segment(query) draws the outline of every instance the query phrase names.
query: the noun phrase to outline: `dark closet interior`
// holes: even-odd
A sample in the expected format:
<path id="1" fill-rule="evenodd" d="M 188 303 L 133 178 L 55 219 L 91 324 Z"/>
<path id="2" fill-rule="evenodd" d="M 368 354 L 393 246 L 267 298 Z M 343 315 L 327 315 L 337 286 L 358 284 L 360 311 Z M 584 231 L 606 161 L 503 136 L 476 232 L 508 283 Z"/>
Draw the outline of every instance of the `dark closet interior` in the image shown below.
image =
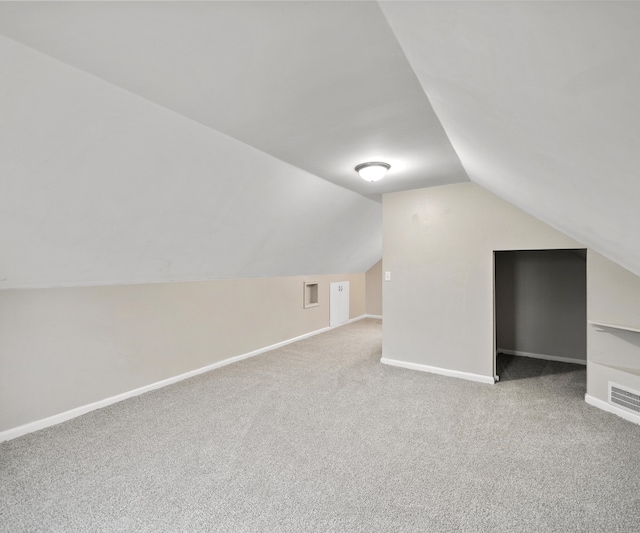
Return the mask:
<path id="1" fill-rule="evenodd" d="M 495 268 L 495 315 L 496 373 L 502 380 L 507 366 L 519 357 L 528 357 L 540 360 L 567 363 L 586 364 L 586 250 L 582 249 L 564 250 L 534 250 L 498 251 L 494 252 Z M 562 365 L 540 364 L 537 371 L 544 369 L 550 372 L 554 369 L 562 369 Z"/>

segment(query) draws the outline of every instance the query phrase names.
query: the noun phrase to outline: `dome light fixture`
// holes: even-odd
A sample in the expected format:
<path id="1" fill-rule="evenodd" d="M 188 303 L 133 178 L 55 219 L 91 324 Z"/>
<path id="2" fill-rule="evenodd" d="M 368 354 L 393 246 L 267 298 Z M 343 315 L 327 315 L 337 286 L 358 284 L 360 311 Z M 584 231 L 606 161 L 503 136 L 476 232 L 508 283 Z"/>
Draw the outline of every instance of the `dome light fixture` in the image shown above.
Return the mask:
<path id="1" fill-rule="evenodd" d="M 381 179 L 385 176 L 387 172 L 390 168 L 389 164 L 382 162 L 367 162 L 359 164 L 355 167 L 355 171 L 357 171 L 362 179 L 369 182 L 375 182 Z"/>

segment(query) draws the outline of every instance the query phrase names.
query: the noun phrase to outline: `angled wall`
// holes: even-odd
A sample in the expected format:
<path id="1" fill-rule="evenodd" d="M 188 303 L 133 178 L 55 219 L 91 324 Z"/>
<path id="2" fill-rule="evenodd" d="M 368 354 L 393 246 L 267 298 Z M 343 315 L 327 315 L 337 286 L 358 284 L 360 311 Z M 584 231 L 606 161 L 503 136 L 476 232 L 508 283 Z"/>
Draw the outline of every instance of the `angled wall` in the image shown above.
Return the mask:
<path id="1" fill-rule="evenodd" d="M 0 173 L 3 182 L 0 197 L 0 288 L 127 283 L 364 272 L 381 258 L 381 205 L 321 179 L 211 129 L 6 38 L 0 37 Z"/>
<path id="2" fill-rule="evenodd" d="M 640 45 L 640 2 L 384 2 L 379 3 L 471 180 L 633 272 L 640 275 L 640 249 L 636 230 L 640 225 L 639 135 L 640 107 L 636 104 L 640 86 L 640 74 L 635 66 Z"/>
<path id="3" fill-rule="evenodd" d="M 383 358 L 389 363 L 427 370 L 442 371 L 485 382 L 494 382 L 494 275 L 493 252 L 497 250 L 523 250 L 565 248 L 584 248 L 580 244 L 478 186 L 468 183 L 388 194 L 383 197 L 384 271 L 391 271 L 391 281 L 383 283 Z"/>

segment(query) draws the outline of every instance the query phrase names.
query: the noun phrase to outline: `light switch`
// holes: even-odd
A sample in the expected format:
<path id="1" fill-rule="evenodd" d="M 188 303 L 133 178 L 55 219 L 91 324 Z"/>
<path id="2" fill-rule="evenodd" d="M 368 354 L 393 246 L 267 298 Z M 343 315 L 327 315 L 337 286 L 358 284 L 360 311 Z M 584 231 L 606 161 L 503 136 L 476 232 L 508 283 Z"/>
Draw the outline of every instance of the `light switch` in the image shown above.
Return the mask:
<path id="1" fill-rule="evenodd" d="M 391 272 L 389 271 L 385 271 L 385 281 L 390 281 L 391 279 Z"/>

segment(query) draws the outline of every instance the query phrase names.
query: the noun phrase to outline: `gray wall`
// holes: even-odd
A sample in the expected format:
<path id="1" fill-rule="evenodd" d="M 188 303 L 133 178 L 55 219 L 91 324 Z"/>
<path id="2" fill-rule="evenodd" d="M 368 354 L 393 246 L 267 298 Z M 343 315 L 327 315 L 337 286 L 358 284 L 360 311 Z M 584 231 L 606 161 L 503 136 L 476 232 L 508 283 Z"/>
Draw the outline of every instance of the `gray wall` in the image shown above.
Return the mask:
<path id="1" fill-rule="evenodd" d="M 329 326 L 329 282 L 350 281 L 350 319 L 362 315 L 365 310 L 365 273 L 360 274 L 270 278 L 90 287 L 6 290 L 0 291 L 0 431 L 7 430 L 142 387 Z M 319 306 L 303 309 L 303 281 L 314 281 L 319 283 Z"/>
<path id="2" fill-rule="evenodd" d="M 586 253 L 567 250 L 498 252 L 495 257 L 496 285 L 496 337 L 498 350 L 512 351 L 582 360 L 586 360 Z"/>
<path id="3" fill-rule="evenodd" d="M 579 243 L 472 183 L 467 183 L 389 194 L 383 196 L 383 270 L 391 272 L 391 281 L 383 283 L 383 357 L 392 360 L 461 372 L 494 379 L 494 278 L 493 255 L 495 250 L 582 248 Z"/>

